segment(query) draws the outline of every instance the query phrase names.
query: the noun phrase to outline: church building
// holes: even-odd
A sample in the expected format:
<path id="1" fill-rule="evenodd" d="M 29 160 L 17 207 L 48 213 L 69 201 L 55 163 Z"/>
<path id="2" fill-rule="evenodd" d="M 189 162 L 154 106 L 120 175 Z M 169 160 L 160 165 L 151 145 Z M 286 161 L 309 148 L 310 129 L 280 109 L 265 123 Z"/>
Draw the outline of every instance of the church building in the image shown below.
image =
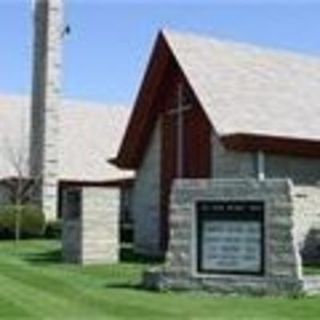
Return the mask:
<path id="1" fill-rule="evenodd" d="M 320 58 L 261 48 L 255 46 L 217 40 L 199 36 L 168 31 L 161 31 L 158 36 L 125 134 L 117 156 L 111 161 L 123 169 L 137 170 L 132 197 L 132 208 L 134 220 L 134 239 L 136 252 L 160 257 L 166 252 L 169 236 L 169 222 L 170 191 L 175 178 L 251 178 L 255 179 L 288 178 L 295 185 L 296 215 L 300 247 L 303 251 L 311 233 L 320 229 Z"/>

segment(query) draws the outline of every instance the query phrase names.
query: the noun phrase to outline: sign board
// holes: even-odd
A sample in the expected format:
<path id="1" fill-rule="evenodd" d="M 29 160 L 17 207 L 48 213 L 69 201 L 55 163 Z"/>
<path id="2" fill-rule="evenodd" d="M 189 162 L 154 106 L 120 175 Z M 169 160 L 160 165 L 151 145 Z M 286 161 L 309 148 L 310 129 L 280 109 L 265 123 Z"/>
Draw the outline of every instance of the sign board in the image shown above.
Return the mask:
<path id="1" fill-rule="evenodd" d="M 264 256 L 263 247 L 264 249 L 264 206 L 263 202 L 255 201 L 198 201 L 196 204 L 197 216 L 197 272 L 203 273 L 242 274 L 263 274 Z"/>

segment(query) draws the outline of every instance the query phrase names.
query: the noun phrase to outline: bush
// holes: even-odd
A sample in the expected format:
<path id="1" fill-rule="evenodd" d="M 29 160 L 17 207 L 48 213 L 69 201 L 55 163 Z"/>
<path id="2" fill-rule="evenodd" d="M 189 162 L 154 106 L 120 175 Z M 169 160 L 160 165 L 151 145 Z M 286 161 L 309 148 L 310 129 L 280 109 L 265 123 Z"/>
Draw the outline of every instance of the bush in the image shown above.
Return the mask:
<path id="1" fill-rule="evenodd" d="M 51 221 L 46 224 L 45 234 L 45 238 L 50 239 L 59 239 L 61 238 L 62 228 L 61 220 L 56 220 L 58 221 Z"/>
<path id="2" fill-rule="evenodd" d="M 18 207 L 14 205 L 9 205 L 0 207 L 0 238 L 15 238 L 16 222 L 16 218 L 20 213 L 20 236 L 23 238 L 41 237 L 44 233 L 45 220 L 44 215 L 40 209 L 34 206 L 30 205 L 25 205 Z"/>

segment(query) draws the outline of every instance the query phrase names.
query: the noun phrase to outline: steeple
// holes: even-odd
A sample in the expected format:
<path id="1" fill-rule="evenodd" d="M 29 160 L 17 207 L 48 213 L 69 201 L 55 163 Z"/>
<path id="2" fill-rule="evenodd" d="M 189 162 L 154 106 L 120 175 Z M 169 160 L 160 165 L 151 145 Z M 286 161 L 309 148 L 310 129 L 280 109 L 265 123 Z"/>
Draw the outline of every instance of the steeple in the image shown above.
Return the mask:
<path id="1" fill-rule="evenodd" d="M 29 161 L 30 175 L 36 183 L 34 195 L 34 201 L 41 206 L 46 216 L 47 220 L 55 220 L 57 213 L 58 179 L 58 170 L 59 154 L 58 149 L 59 117 L 61 86 L 62 56 L 63 18 L 63 0 L 35 0 L 34 7 L 34 34 L 33 57 L 33 72 L 31 120 L 30 152 Z"/>

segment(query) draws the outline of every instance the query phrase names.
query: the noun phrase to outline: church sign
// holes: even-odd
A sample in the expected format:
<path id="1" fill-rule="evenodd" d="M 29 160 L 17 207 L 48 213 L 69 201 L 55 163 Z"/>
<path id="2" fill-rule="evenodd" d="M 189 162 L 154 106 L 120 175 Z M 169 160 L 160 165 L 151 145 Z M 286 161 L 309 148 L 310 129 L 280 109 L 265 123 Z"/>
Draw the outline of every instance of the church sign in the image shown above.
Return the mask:
<path id="1" fill-rule="evenodd" d="M 196 256 L 197 262 L 197 272 L 201 274 L 219 273 L 224 274 L 247 274 L 262 275 L 264 271 L 264 206 L 263 202 L 255 201 L 197 201 L 196 205 L 197 233 L 197 252 Z"/>
<path id="2" fill-rule="evenodd" d="M 291 295 L 300 294 L 305 290 L 303 282 L 301 259 L 294 225 L 294 215 L 293 186 L 289 181 L 280 179 L 179 179 L 173 186 L 170 207 L 170 235 L 169 246 L 165 264 L 157 269 L 153 268 L 144 274 L 144 285 L 149 288 L 199 290 L 222 294 Z"/>

